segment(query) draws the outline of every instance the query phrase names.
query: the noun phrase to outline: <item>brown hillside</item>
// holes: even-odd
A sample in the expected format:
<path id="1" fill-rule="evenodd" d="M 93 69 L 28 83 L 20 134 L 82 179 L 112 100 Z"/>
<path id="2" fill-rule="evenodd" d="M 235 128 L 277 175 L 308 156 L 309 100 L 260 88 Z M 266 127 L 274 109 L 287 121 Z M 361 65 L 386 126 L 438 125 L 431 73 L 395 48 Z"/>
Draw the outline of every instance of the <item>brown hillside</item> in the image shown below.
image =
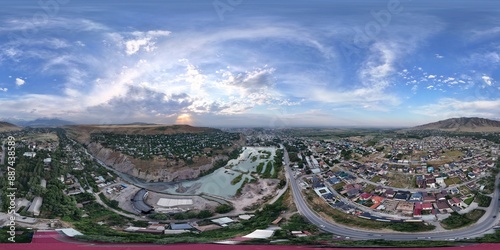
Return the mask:
<path id="1" fill-rule="evenodd" d="M 0 120 L 0 132 L 1 132 L 18 131 L 23 129 L 13 124 L 6 122 L 1 122 Z"/>
<path id="2" fill-rule="evenodd" d="M 463 117 L 461 118 L 453 118 L 432 123 L 422 125 L 411 128 L 406 130 L 438 130 L 452 132 L 500 132 L 500 121 L 486 119 L 482 118 L 472 117 Z"/>

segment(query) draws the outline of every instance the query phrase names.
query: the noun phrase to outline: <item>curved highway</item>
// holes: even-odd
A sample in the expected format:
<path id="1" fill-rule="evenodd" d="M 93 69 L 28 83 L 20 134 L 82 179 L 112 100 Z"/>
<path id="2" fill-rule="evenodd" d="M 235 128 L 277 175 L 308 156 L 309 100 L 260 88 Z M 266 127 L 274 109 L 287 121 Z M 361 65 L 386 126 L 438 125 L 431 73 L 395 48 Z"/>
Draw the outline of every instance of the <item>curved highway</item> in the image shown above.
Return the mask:
<path id="1" fill-rule="evenodd" d="M 345 237 L 349 237 L 353 239 L 375 239 L 398 240 L 413 240 L 420 239 L 443 240 L 450 240 L 478 237 L 490 232 L 495 225 L 499 222 L 498 216 L 500 192 L 495 189 L 490 206 L 480 220 L 475 225 L 460 229 L 441 232 L 405 233 L 387 233 L 361 230 L 350 228 L 343 225 L 331 223 L 323 219 L 308 207 L 302 195 L 301 189 L 293 175 L 293 173 L 289 166 L 289 160 L 288 153 L 285 148 L 284 152 L 285 168 L 290 182 L 294 200 L 298 210 L 304 217 L 312 223 L 318 226 L 321 230 Z M 499 175 L 496 180 L 495 187 L 499 185 Z"/>

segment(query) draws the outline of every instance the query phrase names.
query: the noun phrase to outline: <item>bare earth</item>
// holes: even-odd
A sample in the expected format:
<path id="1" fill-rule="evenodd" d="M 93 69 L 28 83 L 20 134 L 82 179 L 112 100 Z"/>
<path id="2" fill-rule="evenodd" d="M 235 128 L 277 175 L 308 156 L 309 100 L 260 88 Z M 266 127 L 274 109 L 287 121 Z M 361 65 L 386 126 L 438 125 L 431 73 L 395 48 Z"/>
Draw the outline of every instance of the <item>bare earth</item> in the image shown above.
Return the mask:
<path id="1" fill-rule="evenodd" d="M 233 199 L 234 210 L 231 214 L 241 214 L 248 213 L 248 211 L 245 211 L 244 208 L 256 204 L 262 204 L 265 202 L 262 197 L 270 196 L 274 197 L 277 193 L 277 185 L 279 181 L 274 179 L 260 179 L 256 181 L 258 182 L 248 184 L 243 188 L 241 196 Z"/>

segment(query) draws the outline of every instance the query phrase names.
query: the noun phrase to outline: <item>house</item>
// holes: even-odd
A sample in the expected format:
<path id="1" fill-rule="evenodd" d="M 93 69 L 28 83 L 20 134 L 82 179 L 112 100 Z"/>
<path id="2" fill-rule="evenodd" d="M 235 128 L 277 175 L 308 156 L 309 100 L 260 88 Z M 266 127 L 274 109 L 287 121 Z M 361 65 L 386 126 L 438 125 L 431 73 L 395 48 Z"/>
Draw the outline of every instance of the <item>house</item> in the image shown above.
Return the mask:
<path id="1" fill-rule="evenodd" d="M 25 152 L 23 155 L 23 156 L 33 158 L 37 155 L 36 154 L 35 152 Z"/>
<path id="2" fill-rule="evenodd" d="M 444 195 L 445 194 L 439 193 L 436 195 L 436 199 L 439 201 L 445 201 L 446 200 L 446 196 Z"/>
<path id="3" fill-rule="evenodd" d="M 433 193 L 424 193 L 423 196 L 423 201 L 426 202 L 432 202 L 436 201 L 436 198 Z"/>
<path id="4" fill-rule="evenodd" d="M 395 194 L 395 191 L 394 190 L 389 188 L 389 190 L 388 188 L 385 192 L 385 196 L 388 198 L 393 198 Z"/>
<path id="5" fill-rule="evenodd" d="M 455 188 L 450 189 L 450 193 L 453 195 L 459 194 L 460 192 L 458 188 L 454 187 Z"/>
<path id="6" fill-rule="evenodd" d="M 376 187 L 374 191 L 377 193 L 383 193 L 387 190 L 385 188 L 379 185 L 379 186 Z"/>
<path id="7" fill-rule="evenodd" d="M 372 194 L 364 192 L 365 193 L 363 193 L 359 196 L 360 200 L 366 200 L 364 201 L 369 200 L 370 200 L 372 196 Z"/>
<path id="8" fill-rule="evenodd" d="M 323 187 L 325 186 L 318 177 L 317 178 L 316 176 L 312 178 L 312 186 L 314 189 Z"/>
<path id="9" fill-rule="evenodd" d="M 416 184 L 418 188 L 424 188 L 425 186 L 425 180 L 422 175 L 417 175 L 416 178 Z"/>
<path id="10" fill-rule="evenodd" d="M 423 199 L 423 194 L 420 192 L 416 192 L 412 194 L 409 200 L 410 201 L 422 201 Z"/>
<path id="11" fill-rule="evenodd" d="M 346 191 L 353 189 L 354 189 L 354 185 L 352 184 L 348 184 L 344 186 L 344 190 L 348 190 Z"/>
<path id="12" fill-rule="evenodd" d="M 432 188 L 435 189 L 436 187 L 436 181 L 433 177 L 432 179 L 426 179 L 426 185 L 428 188 Z"/>
<path id="13" fill-rule="evenodd" d="M 422 215 L 422 210 L 423 210 L 422 206 L 422 202 L 416 202 L 414 206 L 414 210 L 413 215 L 415 217 L 421 217 Z"/>
<path id="14" fill-rule="evenodd" d="M 452 211 L 447 202 L 443 200 L 439 200 L 434 204 L 436 204 L 436 208 L 438 209 L 440 213 L 447 213 Z"/>
<path id="15" fill-rule="evenodd" d="M 439 178 L 435 178 L 436 184 L 440 185 L 439 186 L 444 188 L 445 187 L 446 187 L 445 181 L 443 181 L 447 178 L 443 177 L 437 177 Z"/>
<path id="16" fill-rule="evenodd" d="M 422 210 L 432 210 L 433 206 L 432 203 L 428 202 L 423 202 L 422 205 Z"/>
<path id="17" fill-rule="evenodd" d="M 358 197 L 359 193 L 359 189 L 351 189 L 346 192 L 348 193 L 346 193 L 348 198 L 351 199 Z"/>
<path id="18" fill-rule="evenodd" d="M 410 192 L 408 191 L 399 191 L 394 195 L 394 199 L 397 200 L 404 201 L 408 200 L 410 196 Z"/>
<path id="19" fill-rule="evenodd" d="M 448 201 L 447 201 L 450 206 L 460 206 L 462 202 L 462 200 L 460 200 L 460 199 L 456 197 L 452 197 L 452 199 L 448 199 Z"/>
<path id="20" fill-rule="evenodd" d="M 373 205 L 369 208 L 373 209 L 376 209 L 384 200 L 384 198 L 380 196 L 375 195 L 371 197 L 371 199 L 373 203 Z"/>
<path id="21" fill-rule="evenodd" d="M 333 178 L 330 178 L 326 181 L 332 185 L 334 185 L 341 182 L 341 180 L 335 177 L 331 177 Z"/>
<path id="22" fill-rule="evenodd" d="M 233 220 L 228 217 L 223 217 L 221 218 L 215 219 L 211 220 L 211 221 L 224 227 L 228 225 L 227 224 L 233 223 L 235 221 Z"/>

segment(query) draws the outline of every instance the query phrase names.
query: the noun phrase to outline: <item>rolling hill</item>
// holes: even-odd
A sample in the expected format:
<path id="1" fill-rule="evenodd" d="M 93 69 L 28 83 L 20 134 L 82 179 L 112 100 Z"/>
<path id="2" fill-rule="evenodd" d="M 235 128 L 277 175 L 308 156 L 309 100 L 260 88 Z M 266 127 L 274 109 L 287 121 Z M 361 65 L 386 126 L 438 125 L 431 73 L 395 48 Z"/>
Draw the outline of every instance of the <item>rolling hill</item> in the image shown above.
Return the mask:
<path id="1" fill-rule="evenodd" d="M 451 132 L 500 132 L 500 121 L 493 120 L 475 117 L 462 117 L 460 118 L 454 118 L 443 120 L 436 122 L 422 125 L 407 129 L 405 130 L 437 130 Z"/>
<path id="2" fill-rule="evenodd" d="M 0 132 L 3 132 L 16 131 L 23 129 L 13 124 L 6 122 L 1 122 L 0 120 Z"/>

